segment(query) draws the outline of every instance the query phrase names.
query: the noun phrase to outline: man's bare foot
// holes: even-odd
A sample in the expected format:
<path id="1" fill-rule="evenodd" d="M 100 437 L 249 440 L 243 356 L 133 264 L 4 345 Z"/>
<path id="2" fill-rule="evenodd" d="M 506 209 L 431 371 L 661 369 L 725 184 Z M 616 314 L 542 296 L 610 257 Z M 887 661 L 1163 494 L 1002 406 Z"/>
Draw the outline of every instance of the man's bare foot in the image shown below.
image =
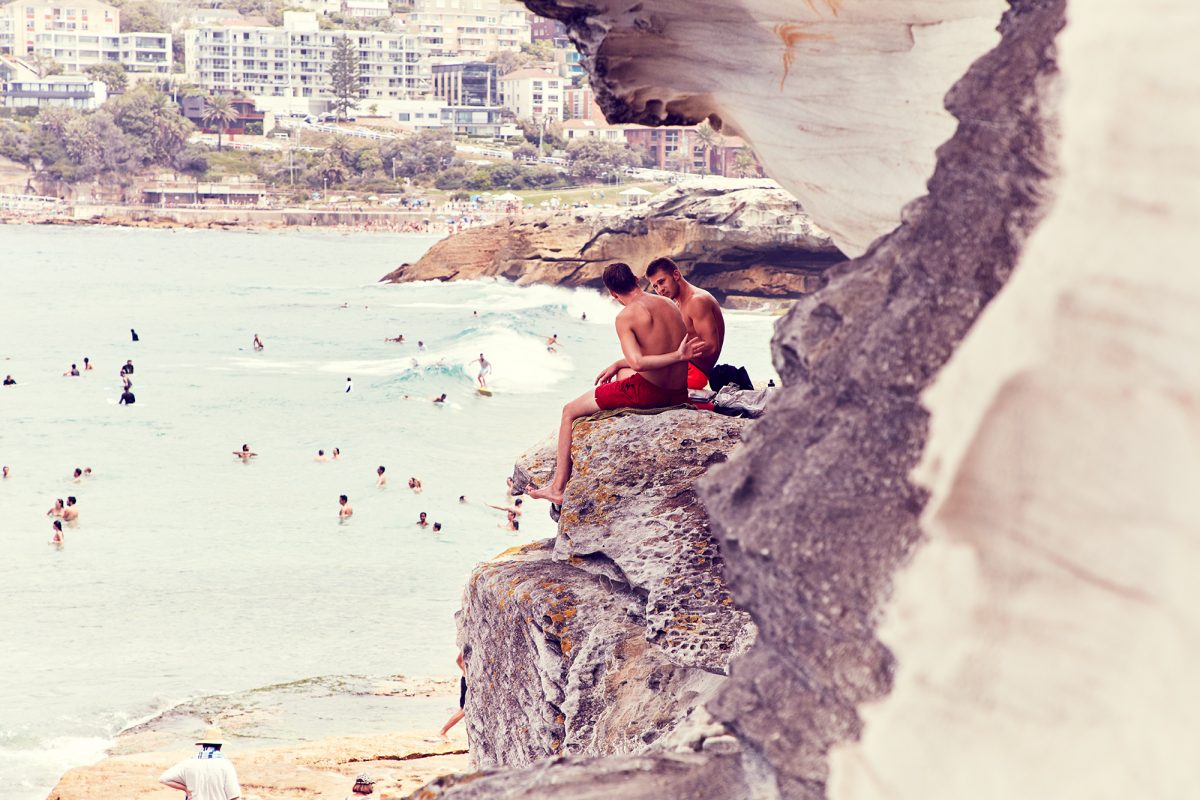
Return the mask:
<path id="1" fill-rule="evenodd" d="M 526 492 L 529 497 L 537 499 L 545 499 L 556 505 L 561 505 L 563 501 L 564 490 L 555 490 L 552 485 L 544 488 L 536 488 L 528 487 Z"/>

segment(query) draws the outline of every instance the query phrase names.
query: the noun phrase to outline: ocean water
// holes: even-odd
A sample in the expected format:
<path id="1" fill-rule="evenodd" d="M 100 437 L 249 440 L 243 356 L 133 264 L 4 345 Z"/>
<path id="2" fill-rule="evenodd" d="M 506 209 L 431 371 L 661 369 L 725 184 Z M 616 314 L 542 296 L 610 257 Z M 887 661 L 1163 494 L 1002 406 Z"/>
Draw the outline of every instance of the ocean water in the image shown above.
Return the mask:
<path id="1" fill-rule="evenodd" d="M 455 704 L 455 612 L 471 566 L 515 544 L 554 535 L 544 503 L 528 502 L 519 535 L 501 530 L 505 486 L 515 455 L 553 431 L 560 405 L 589 387 L 597 371 L 618 355 L 611 323 L 618 306 L 595 292 L 488 282 L 379 285 L 378 277 L 425 252 L 435 237 L 321 232 L 249 232 L 0 226 L 0 375 L 11 374 L 19 384 L 0 388 L 0 463 L 11 468 L 0 493 L 0 800 L 41 799 L 66 768 L 100 759 L 123 730 L 137 733 L 161 750 L 188 746 L 199 721 L 216 717 L 248 745 L 394 730 L 436 729 Z M 772 317 L 730 313 L 726 356 L 766 383 Z M 81 518 L 61 549 L 50 546 L 49 507 L 69 494 L 77 497 Z M 475 360 L 482 351 L 493 364 L 492 398 L 474 392 Z M 118 368 L 132 358 L 135 406 L 120 406 Z M 337 497 L 344 492 L 356 512 L 351 522 L 339 525 Z M 87 355 L 96 368 L 74 379 L 61 374 Z M 414 524 L 420 510 L 445 526 L 439 535 Z M 246 464 L 231 455 L 245 442 L 260 455 Z M 315 452 L 336 447 L 341 460 L 317 463 Z M 556 332 L 563 346 L 548 354 L 542 341 Z M 74 484 L 74 467 L 92 467 L 92 477 Z M 386 465 L 387 487 L 374 486 L 378 465 Z M 405 487 L 410 475 L 423 481 L 420 495 Z M 261 353 L 249 346 L 256 332 L 266 345 Z M 403 332 L 404 345 L 382 341 Z"/>

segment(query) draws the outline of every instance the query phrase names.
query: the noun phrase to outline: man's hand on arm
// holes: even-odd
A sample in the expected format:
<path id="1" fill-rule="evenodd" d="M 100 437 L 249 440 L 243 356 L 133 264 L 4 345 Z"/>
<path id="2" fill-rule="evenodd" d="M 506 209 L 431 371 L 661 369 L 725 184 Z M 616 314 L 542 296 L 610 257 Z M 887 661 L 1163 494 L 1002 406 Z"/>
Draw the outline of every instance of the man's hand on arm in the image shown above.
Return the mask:
<path id="1" fill-rule="evenodd" d="M 689 362 L 703 355 L 707 349 L 707 345 L 703 339 L 698 336 L 688 336 L 686 333 L 676 353 L 679 361 Z"/>
<path id="2" fill-rule="evenodd" d="M 618 359 L 602 371 L 597 377 L 595 381 L 596 385 L 609 382 L 613 379 L 620 370 L 629 366 L 624 359 Z"/>

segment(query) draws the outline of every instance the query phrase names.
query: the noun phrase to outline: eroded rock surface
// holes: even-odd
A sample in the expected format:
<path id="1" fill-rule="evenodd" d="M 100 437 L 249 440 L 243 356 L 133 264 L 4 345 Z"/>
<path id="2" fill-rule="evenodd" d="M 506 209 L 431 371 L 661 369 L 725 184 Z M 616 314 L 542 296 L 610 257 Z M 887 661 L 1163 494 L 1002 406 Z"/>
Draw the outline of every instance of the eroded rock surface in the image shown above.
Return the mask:
<path id="1" fill-rule="evenodd" d="M 405 264 L 382 279 L 388 281 L 443 280 L 503 277 L 521 283 L 547 283 L 568 286 L 602 287 L 603 268 L 615 261 L 625 261 L 640 273 L 651 259 L 665 255 L 677 260 L 689 280 L 728 301 L 794 299 L 819 287 L 824 270 L 844 259 L 827 234 L 814 225 L 795 198 L 773 182 L 709 178 L 679 185 L 652 198 L 647 204 L 617 211 L 597 209 L 565 209 L 554 212 L 536 212 L 467 230 L 436 243 L 416 264 Z"/>
<path id="2" fill-rule="evenodd" d="M 734 608 L 721 574 L 722 562 L 694 488 L 696 480 L 738 443 L 745 421 L 689 409 L 580 422 L 575 431 L 574 469 L 557 540 L 514 550 L 477 568 L 468 584 L 460 624 L 460 641 L 466 654 L 470 690 L 467 708 L 473 759 L 479 767 L 520 766 L 557 754 L 599 755 L 640 752 L 654 745 L 674 749 L 696 745 L 716 731 L 700 709 L 724 680 L 731 659 L 751 645 L 754 630 L 747 615 Z M 530 477 L 542 484 L 553 468 L 552 450 L 544 446 L 523 457 L 516 484 L 522 490 Z"/>
<path id="3" fill-rule="evenodd" d="M 847 255 L 861 255 L 872 241 L 896 228 L 905 203 L 922 195 L 935 163 L 935 149 L 954 133 L 955 121 L 943 106 L 946 93 L 973 61 L 997 45 L 996 24 L 1004 10 L 1003 0 L 939 0 L 935 2 L 879 2 L 875 0 L 524 0 L 533 12 L 565 22 L 587 65 L 597 99 L 610 121 L 655 125 L 693 124 L 707 117 L 751 142 L 770 174 L 798 198 Z"/>

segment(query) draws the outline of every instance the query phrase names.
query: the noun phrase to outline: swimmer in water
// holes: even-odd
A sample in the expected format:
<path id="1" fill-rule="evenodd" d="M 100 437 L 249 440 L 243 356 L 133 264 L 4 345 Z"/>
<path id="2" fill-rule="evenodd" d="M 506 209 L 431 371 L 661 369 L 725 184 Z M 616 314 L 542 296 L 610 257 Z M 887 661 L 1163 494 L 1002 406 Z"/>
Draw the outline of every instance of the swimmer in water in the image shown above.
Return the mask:
<path id="1" fill-rule="evenodd" d="M 130 405 L 135 403 L 136 401 L 135 395 L 131 392 L 128 385 L 127 385 L 120 396 L 118 404 Z"/>
<path id="2" fill-rule="evenodd" d="M 83 361 L 84 365 L 84 371 L 92 370 L 93 366 L 90 362 L 88 357 L 84 357 Z"/>
<path id="3" fill-rule="evenodd" d="M 135 329 L 130 328 L 131 338 L 133 342 L 139 342 L 139 337 Z"/>
<path id="4" fill-rule="evenodd" d="M 421 481 L 414 477 L 410 477 L 408 481 L 408 487 L 415 493 L 421 493 L 423 489 Z"/>
<path id="5" fill-rule="evenodd" d="M 440 532 L 442 528 L 441 522 L 434 522 L 432 532 L 436 533 Z"/>
<path id="6" fill-rule="evenodd" d="M 557 337 L 556 332 L 546 339 L 546 348 L 548 353 L 557 353 L 557 346 L 560 346 Z"/>
<path id="7" fill-rule="evenodd" d="M 135 370 L 131 360 L 127 360 L 127 362 L 121 368 L 121 374 L 126 375 L 130 375 L 134 374 Z"/>
<path id="8" fill-rule="evenodd" d="M 460 495 L 457 501 L 461 504 L 467 504 L 467 500 L 465 496 L 466 495 Z"/>
<path id="9" fill-rule="evenodd" d="M 314 461 L 321 462 L 325 462 L 329 460 L 328 456 L 326 456 L 324 449 L 319 449 L 317 455 L 314 459 Z"/>
<path id="10" fill-rule="evenodd" d="M 64 501 L 60 498 L 55 500 L 55 502 L 53 507 L 46 512 L 46 516 L 51 516 L 59 518 L 63 517 L 64 507 Z"/>
<path id="11" fill-rule="evenodd" d="M 447 398 L 447 394 L 443 393 L 438 397 L 434 398 L 432 402 L 436 404 L 443 404 Z"/>
<path id="12" fill-rule="evenodd" d="M 49 543 L 61 547 L 64 543 L 64 535 L 61 521 L 56 519 L 52 521 L 52 529 L 53 533 L 52 538 Z"/>
<path id="13" fill-rule="evenodd" d="M 403 334 L 399 334 L 399 335 L 393 338 L 385 338 L 384 342 L 404 343 L 405 339 Z"/>
<path id="14" fill-rule="evenodd" d="M 348 499 L 347 495 L 343 494 L 339 496 L 339 503 L 340 507 L 338 512 L 339 520 L 345 520 L 353 515 L 353 508 L 348 503 Z"/>
<path id="15" fill-rule="evenodd" d="M 587 315 L 585 310 L 581 315 L 581 320 L 583 321 L 587 321 Z"/>
<path id="16" fill-rule="evenodd" d="M 512 506 L 500 506 L 491 504 L 487 504 L 489 507 L 506 512 L 517 517 L 521 516 L 523 512 L 522 508 L 523 501 L 521 498 L 517 498 Z"/>
<path id="17" fill-rule="evenodd" d="M 335 447 L 332 452 L 332 460 L 340 460 L 340 448 Z"/>
<path id="18" fill-rule="evenodd" d="M 93 472 L 92 468 L 88 467 L 83 469 L 83 473 L 85 478 L 90 478 Z"/>
<path id="19" fill-rule="evenodd" d="M 0 479 L 8 479 L 10 475 L 10 468 L 5 464 L 0 471 Z"/>
<path id="20" fill-rule="evenodd" d="M 348 376 L 345 390 L 345 393 L 350 393 L 352 390 L 352 379 Z"/>
<path id="21" fill-rule="evenodd" d="M 132 386 L 132 382 L 127 373 L 122 372 L 121 377 L 124 391 L 129 391 Z"/>
<path id="22" fill-rule="evenodd" d="M 249 445 L 244 443 L 240 451 L 233 451 L 234 455 L 239 458 L 245 463 L 248 463 L 250 459 L 257 456 L 258 454 L 250 450 Z"/>
<path id="23" fill-rule="evenodd" d="M 376 485 L 380 487 L 386 486 L 387 481 L 385 475 L 385 467 L 381 464 L 377 469 L 377 478 Z"/>
<path id="24" fill-rule="evenodd" d="M 263 343 L 256 332 L 253 337 L 252 347 L 254 351 L 262 351 L 264 347 Z"/>
<path id="25" fill-rule="evenodd" d="M 510 532 L 514 532 L 519 530 L 519 520 L 515 514 L 511 511 L 508 511 L 506 522 L 498 525 L 497 527 Z"/>
<path id="26" fill-rule="evenodd" d="M 80 373 L 76 365 L 77 364 L 72 363 L 70 369 L 62 374 L 65 376 L 79 377 Z"/>
<path id="27" fill-rule="evenodd" d="M 83 470 L 77 467 L 74 471 L 72 479 L 74 483 L 82 483 Z"/>
<path id="28" fill-rule="evenodd" d="M 78 508 L 76 506 L 76 498 L 73 496 L 68 496 L 66 506 L 63 510 L 62 519 L 67 522 L 74 522 L 78 520 L 79 512 Z"/>
<path id="29" fill-rule="evenodd" d="M 419 512 L 419 518 L 416 524 L 421 527 L 428 527 L 427 516 L 426 512 Z"/>
<path id="30" fill-rule="evenodd" d="M 6 386 L 16 385 L 16 381 L 12 377 L 10 374 L 6 375 L 3 381 L 3 385 Z"/>
<path id="31" fill-rule="evenodd" d="M 490 374 L 491 370 L 491 364 L 485 358 L 483 353 L 479 353 L 479 372 L 477 376 L 477 380 L 481 388 L 487 388 L 486 380 L 486 376 Z"/>
<path id="32" fill-rule="evenodd" d="M 418 342 L 418 348 L 419 352 L 424 352 L 425 350 L 424 342 L 420 339 Z"/>

